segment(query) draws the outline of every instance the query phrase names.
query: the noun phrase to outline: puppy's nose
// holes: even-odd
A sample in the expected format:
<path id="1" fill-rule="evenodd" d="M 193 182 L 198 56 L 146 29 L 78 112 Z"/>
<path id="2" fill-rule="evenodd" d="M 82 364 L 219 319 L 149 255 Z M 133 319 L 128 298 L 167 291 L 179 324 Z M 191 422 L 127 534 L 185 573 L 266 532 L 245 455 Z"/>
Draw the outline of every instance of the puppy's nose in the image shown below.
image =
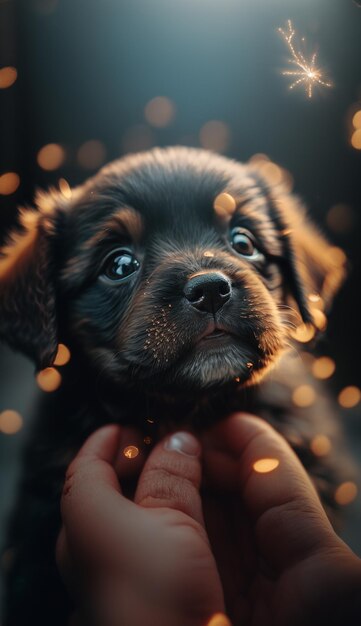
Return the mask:
<path id="1" fill-rule="evenodd" d="M 192 276 L 185 285 L 183 293 L 192 306 L 201 311 L 213 313 L 217 312 L 231 297 L 231 284 L 228 278 L 220 272 L 207 272 Z"/>

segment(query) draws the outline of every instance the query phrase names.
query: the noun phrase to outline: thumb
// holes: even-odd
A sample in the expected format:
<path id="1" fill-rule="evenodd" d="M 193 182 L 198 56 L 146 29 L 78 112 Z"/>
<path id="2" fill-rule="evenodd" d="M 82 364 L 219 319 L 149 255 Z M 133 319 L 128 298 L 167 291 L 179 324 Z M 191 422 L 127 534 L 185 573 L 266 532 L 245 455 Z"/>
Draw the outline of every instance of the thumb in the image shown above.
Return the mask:
<path id="1" fill-rule="evenodd" d="M 193 435 L 187 432 L 176 432 L 158 444 L 148 457 L 139 480 L 135 496 L 135 503 L 146 508 L 158 508 L 163 507 L 181 511 L 204 526 L 201 501 L 199 490 L 201 479 L 200 453 L 201 449 L 199 442 Z"/>
<path id="2" fill-rule="evenodd" d="M 234 472 L 236 485 L 247 513 L 254 523 L 255 537 L 260 556 L 271 565 L 281 571 L 319 550 L 344 546 L 334 532 L 308 475 L 298 459 L 287 443 L 268 423 L 254 416 L 238 413 L 215 427 L 212 437 L 216 443 L 213 453 L 217 450 L 218 467 L 222 456 L 231 457 L 235 463 Z M 210 451 L 205 461 L 206 472 L 216 479 L 216 465 Z"/>
<path id="3" fill-rule="evenodd" d="M 96 559 L 105 553 L 114 551 L 114 541 L 126 526 L 126 520 L 132 519 L 136 508 L 133 503 L 121 495 L 121 488 L 114 467 L 115 461 L 119 447 L 119 441 L 121 432 L 119 426 L 110 425 L 102 428 L 95 432 L 88 438 L 67 470 L 61 501 L 61 512 L 67 543 L 72 546 L 74 552 Z M 58 547 L 58 554 L 63 551 Z M 122 513 L 116 516 L 115 512 Z M 60 541 L 60 546 L 65 543 Z"/>

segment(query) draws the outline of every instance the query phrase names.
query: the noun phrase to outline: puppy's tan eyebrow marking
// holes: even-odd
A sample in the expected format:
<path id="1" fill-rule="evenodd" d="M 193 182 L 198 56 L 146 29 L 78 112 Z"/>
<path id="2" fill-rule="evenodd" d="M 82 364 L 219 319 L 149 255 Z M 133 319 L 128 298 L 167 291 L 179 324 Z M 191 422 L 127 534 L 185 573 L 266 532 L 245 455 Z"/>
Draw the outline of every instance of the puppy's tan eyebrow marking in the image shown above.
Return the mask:
<path id="1" fill-rule="evenodd" d="M 136 243 L 140 241 L 143 231 L 143 224 L 140 214 L 135 210 L 129 207 L 125 207 L 120 209 L 110 217 L 90 239 L 84 245 L 88 248 L 92 248 L 100 243 L 104 239 L 113 233 L 126 234 Z"/>
<path id="2" fill-rule="evenodd" d="M 61 275 L 61 279 L 66 281 L 70 277 L 74 278 L 81 277 L 86 271 L 86 269 L 91 259 L 95 249 L 100 247 L 103 242 L 112 239 L 127 237 L 136 243 L 140 241 L 143 231 L 143 223 L 140 215 L 135 209 L 128 207 L 120 208 L 109 217 L 106 221 L 101 224 L 93 235 L 83 243 L 75 255 L 68 260 Z"/>

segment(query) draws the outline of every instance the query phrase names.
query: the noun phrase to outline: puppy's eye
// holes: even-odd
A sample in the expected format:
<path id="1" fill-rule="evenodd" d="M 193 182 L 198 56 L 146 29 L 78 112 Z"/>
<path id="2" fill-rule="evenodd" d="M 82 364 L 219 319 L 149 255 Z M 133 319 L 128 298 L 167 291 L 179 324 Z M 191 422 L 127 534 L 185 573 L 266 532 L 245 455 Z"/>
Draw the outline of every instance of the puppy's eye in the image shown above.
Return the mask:
<path id="1" fill-rule="evenodd" d="M 113 281 L 121 281 L 126 279 L 140 268 L 140 264 L 131 251 L 124 249 L 118 249 L 111 252 L 106 258 L 102 267 L 101 276 Z"/>
<path id="2" fill-rule="evenodd" d="M 253 237 L 250 232 L 242 228 L 238 227 L 231 230 L 231 244 L 237 253 L 243 256 L 253 260 L 257 259 L 260 255 L 259 250 L 255 246 Z"/>

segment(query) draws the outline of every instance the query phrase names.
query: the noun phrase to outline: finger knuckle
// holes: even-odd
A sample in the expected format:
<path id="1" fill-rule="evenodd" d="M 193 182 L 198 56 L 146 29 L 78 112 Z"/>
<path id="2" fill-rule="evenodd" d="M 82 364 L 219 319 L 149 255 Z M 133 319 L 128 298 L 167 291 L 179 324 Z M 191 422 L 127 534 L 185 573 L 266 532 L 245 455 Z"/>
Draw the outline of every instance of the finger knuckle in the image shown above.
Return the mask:
<path id="1" fill-rule="evenodd" d="M 169 469 L 154 468 L 149 470 L 141 485 L 138 502 L 139 506 L 154 507 L 166 506 L 180 510 L 188 509 L 187 505 L 192 495 L 195 491 L 195 487 L 190 479 L 181 477 Z"/>

